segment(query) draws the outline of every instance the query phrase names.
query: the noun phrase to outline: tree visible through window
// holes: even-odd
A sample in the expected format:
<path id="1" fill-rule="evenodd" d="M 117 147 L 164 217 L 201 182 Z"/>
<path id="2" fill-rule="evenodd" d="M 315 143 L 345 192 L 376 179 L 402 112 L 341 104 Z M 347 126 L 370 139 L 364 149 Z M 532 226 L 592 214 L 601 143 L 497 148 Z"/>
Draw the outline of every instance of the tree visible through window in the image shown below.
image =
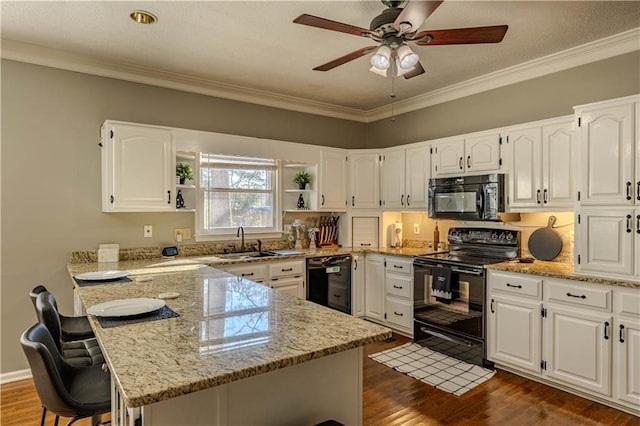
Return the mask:
<path id="1" fill-rule="evenodd" d="M 275 187 L 277 167 L 276 160 L 228 156 L 209 154 L 201 154 L 200 169 L 200 184 L 203 196 L 202 233 L 218 234 L 234 232 L 237 227 L 242 226 L 249 232 L 268 232 L 275 231 L 276 193 Z"/>

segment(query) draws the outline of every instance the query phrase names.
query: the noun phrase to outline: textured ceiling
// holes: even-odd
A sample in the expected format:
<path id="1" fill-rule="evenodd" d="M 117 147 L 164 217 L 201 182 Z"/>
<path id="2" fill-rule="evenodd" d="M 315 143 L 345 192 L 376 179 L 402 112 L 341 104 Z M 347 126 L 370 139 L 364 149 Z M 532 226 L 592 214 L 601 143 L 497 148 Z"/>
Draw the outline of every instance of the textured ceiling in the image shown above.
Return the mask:
<path id="1" fill-rule="evenodd" d="M 640 1 L 576 1 L 554 2 L 532 1 L 462 1 L 446 0 L 427 20 L 421 29 L 439 29 L 506 24 L 510 27 L 502 44 L 414 47 L 427 73 L 409 80 L 384 78 L 369 72 L 369 57 L 364 57 L 327 72 L 312 71 L 316 66 L 372 43 L 365 38 L 294 24 L 291 20 L 304 13 L 364 27 L 386 7 L 379 1 L 182 1 L 127 2 L 113 1 L 91 2 L 21 2 L 1 1 L 2 39 L 48 47 L 105 61 L 123 62 L 200 79 L 204 82 L 220 83 L 366 111 L 388 104 L 392 85 L 398 99 L 406 99 L 632 29 L 640 27 Z M 133 9 L 148 10 L 160 18 L 156 24 L 145 26 L 135 24 L 128 16 Z"/>

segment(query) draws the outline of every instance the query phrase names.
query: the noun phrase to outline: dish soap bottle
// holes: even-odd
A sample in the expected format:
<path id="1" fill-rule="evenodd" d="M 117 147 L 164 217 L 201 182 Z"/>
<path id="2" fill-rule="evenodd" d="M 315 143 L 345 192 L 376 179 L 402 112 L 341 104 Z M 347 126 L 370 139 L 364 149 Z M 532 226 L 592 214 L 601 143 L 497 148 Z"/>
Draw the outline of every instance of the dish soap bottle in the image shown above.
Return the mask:
<path id="1" fill-rule="evenodd" d="M 434 249 L 438 250 L 439 240 L 439 231 L 438 227 L 437 222 L 435 224 L 434 235 L 433 239 Z"/>

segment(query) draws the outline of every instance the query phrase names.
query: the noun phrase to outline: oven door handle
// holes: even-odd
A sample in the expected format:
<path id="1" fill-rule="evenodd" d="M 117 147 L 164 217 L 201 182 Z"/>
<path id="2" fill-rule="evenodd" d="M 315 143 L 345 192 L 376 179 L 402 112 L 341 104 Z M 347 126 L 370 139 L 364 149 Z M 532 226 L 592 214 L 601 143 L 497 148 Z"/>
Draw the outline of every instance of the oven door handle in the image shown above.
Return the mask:
<path id="1" fill-rule="evenodd" d="M 451 271 L 454 272 L 463 274 L 474 275 L 478 276 L 483 275 L 484 272 L 481 270 L 470 270 L 462 269 L 455 267 L 450 267 Z"/>
<path id="2" fill-rule="evenodd" d="M 425 333 L 433 336 L 438 337 L 451 342 L 459 344 L 463 344 L 465 345 L 469 348 L 473 347 L 473 343 L 469 341 L 460 338 L 456 338 L 422 327 L 421 326 L 420 330 Z"/>

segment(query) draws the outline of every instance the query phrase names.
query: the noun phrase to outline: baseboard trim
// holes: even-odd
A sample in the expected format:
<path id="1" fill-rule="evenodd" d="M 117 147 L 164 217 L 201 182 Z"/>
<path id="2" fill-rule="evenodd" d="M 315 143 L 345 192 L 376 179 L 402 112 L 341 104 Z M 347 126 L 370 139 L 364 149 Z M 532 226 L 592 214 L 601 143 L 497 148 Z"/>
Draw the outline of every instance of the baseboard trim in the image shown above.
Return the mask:
<path id="1" fill-rule="evenodd" d="M 6 373 L 0 373 L 0 384 L 3 384 L 21 380 L 33 378 L 30 369 L 24 369 L 22 370 L 18 370 Z"/>

